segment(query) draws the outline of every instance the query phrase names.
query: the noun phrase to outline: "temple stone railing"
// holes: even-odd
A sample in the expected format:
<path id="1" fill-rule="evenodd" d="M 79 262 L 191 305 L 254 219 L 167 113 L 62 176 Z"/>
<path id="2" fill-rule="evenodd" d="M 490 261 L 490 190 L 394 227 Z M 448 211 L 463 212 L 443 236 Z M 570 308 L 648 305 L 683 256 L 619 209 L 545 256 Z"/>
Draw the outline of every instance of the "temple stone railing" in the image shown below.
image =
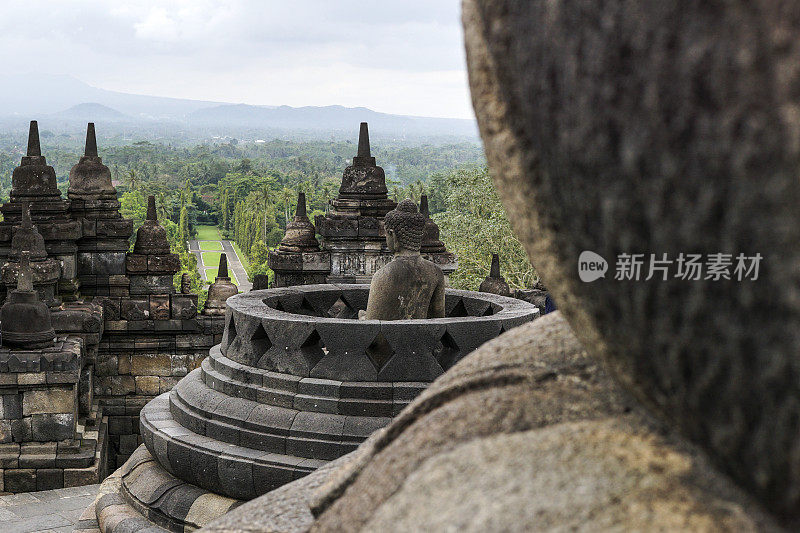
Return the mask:
<path id="1" fill-rule="evenodd" d="M 229 312 L 220 351 L 229 359 L 248 366 L 310 378 L 372 382 L 432 381 L 468 353 L 503 332 L 538 316 L 539 309 L 523 301 L 496 295 L 446 289 L 446 318 L 396 321 L 357 320 L 358 311 L 366 309 L 369 285 L 307 285 L 266 291 L 254 291 L 228 299 Z"/>
<path id="2" fill-rule="evenodd" d="M 104 485 L 95 510 L 87 510 L 88 515 L 116 512 L 117 506 L 143 522 L 174 531 L 188 531 L 200 526 L 232 507 L 309 474 L 321 466 L 357 448 L 371 433 L 385 426 L 438 376 L 482 343 L 540 315 L 537 307 L 523 301 L 494 295 L 447 289 L 446 294 L 446 318 L 402 321 L 358 320 L 358 312 L 366 308 L 369 286 L 326 284 L 253 291 L 228 298 L 221 343 L 211 349 L 207 358 L 167 393 L 159 395 L 142 409 L 139 419 L 143 446 Z M 144 482 L 156 478 L 165 483 Z"/>

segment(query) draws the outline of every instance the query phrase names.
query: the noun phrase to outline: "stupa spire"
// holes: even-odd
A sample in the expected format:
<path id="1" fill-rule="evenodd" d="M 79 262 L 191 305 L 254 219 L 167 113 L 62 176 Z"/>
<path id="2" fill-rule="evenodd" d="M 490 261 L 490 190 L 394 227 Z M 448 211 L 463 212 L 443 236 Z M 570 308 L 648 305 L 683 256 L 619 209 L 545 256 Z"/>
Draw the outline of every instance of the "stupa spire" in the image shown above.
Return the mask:
<path id="1" fill-rule="evenodd" d="M 20 253 L 20 262 L 18 274 L 18 280 L 17 291 L 31 292 L 34 290 L 33 287 L 32 270 L 30 264 L 30 252 L 26 250 Z"/>
<path id="2" fill-rule="evenodd" d="M 428 199 L 427 195 L 423 194 L 421 197 L 420 204 L 420 213 L 422 213 L 427 219 L 429 216 Z"/>
<path id="3" fill-rule="evenodd" d="M 27 151 L 27 156 L 32 157 L 37 157 L 41 156 L 41 150 L 38 126 L 38 123 L 35 119 L 30 122 L 30 127 L 29 131 Z"/>
<path id="4" fill-rule="evenodd" d="M 157 215 L 155 198 L 152 194 L 148 198 L 147 216 L 146 220 L 151 221 L 157 222 Z"/>
<path id="5" fill-rule="evenodd" d="M 489 277 L 494 278 L 501 278 L 500 271 L 500 262 L 498 253 L 493 253 L 492 258 Z"/>
<path id="6" fill-rule="evenodd" d="M 479 292 L 484 292 L 496 294 L 503 296 L 510 296 L 511 292 L 510 287 L 500 273 L 500 265 L 499 254 L 493 252 L 491 262 L 490 273 L 479 286 Z"/>
<path id="7" fill-rule="evenodd" d="M 96 139 L 95 128 L 95 124 L 90 122 L 87 126 L 87 130 L 84 156 L 89 157 L 98 157 L 97 143 Z"/>
<path id="8" fill-rule="evenodd" d="M 360 129 L 358 147 L 358 151 L 357 156 L 367 158 L 371 157 L 370 143 L 369 139 L 368 122 L 360 122 Z"/>
<path id="9" fill-rule="evenodd" d="M 228 278 L 227 256 L 226 253 L 221 253 L 219 263 L 217 278 Z"/>
<path id="10" fill-rule="evenodd" d="M 295 217 L 298 218 L 307 218 L 306 199 L 304 192 L 299 192 L 298 197 L 296 210 Z"/>

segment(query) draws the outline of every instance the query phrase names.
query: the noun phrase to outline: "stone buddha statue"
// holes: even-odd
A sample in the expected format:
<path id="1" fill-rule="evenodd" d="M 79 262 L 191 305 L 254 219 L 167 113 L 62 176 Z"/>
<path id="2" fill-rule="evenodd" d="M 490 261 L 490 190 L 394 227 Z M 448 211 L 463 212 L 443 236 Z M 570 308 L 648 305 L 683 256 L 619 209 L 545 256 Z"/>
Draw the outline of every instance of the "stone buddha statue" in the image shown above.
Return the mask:
<path id="1" fill-rule="evenodd" d="M 424 233 L 426 220 L 412 200 L 406 199 L 399 204 L 397 208 L 387 213 L 384 220 L 387 245 L 394 255 L 394 259 L 374 274 L 371 283 L 366 313 L 360 311 L 360 318 L 365 319 L 390 320 L 440 318 L 445 316 L 445 287 L 444 276 L 440 268 L 420 255 L 421 242 Z"/>

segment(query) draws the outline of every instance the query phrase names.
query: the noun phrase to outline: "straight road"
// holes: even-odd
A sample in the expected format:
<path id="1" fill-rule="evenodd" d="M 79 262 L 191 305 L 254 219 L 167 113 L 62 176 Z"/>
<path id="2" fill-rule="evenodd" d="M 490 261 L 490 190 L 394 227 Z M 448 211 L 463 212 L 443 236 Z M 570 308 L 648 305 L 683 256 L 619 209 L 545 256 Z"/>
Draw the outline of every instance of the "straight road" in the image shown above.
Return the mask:
<path id="1" fill-rule="evenodd" d="M 216 273 L 212 274 L 211 278 L 207 278 L 206 273 L 206 266 L 203 262 L 202 255 L 203 250 L 200 249 L 200 242 L 217 242 L 221 244 L 224 253 L 226 253 L 229 271 L 233 271 L 237 281 L 240 292 L 246 292 L 252 289 L 252 284 L 249 280 L 246 272 L 230 240 L 206 241 L 191 240 L 189 243 L 189 251 L 194 254 L 197 260 L 198 268 L 202 279 L 213 282 Z"/>

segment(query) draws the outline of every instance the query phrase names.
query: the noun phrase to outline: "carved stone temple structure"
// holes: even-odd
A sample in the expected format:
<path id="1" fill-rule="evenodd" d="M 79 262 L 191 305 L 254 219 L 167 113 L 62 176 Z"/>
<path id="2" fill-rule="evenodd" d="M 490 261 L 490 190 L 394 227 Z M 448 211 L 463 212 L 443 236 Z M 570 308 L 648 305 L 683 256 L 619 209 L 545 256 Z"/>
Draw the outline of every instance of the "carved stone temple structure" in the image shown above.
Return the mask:
<path id="1" fill-rule="evenodd" d="M 483 292 L 497 294 L 503 296 L 511 296 L 510 287 L 501 274 L 500 269 L 500 259 L 498 253 L 493 253 L 491 262 L 490 273 L 479 286 L 478 291 Z"/>
<path id="2" fill-rule="evenodd" d="M 313 225 L 306 216 L 305 198 L 298 199 L 297 215 L 287 227 L 286 235 L 278 249 L 270 253 L 268 263 L 275 274 L 274 287 L 321 283 L 369 283 L 373 274 L 390 260 L 392 255 L 386 247 L 383 217 L 397 205 L 388 196 L 384 172 L 371 154 L 368 125 L 361 122 L 357 154 L 343 173 L 342 183 L 336 198 L 330 201 L 330 209 L 327 215 L 318 215 Z M 457 260 L 438 239 L 438 228 L 430 219 L 422 252 L 424 257 L 438 265 L 446 276 L 457 268 Z M 315 231 L 320 237 L 320 243 L 316 242 Z"/>
<path id="3" fill-rule="evenodd" d="M 228 298 L 223 341 L 211 350 L 198 369 L 191 372 L 172 389 L 153 400 L 141 411 L 141 430 L 144 443 L 121 468 L 104 481 L 94 504 L 83 515 L 78 529 L 108 533 L 151 528 L 147 531 L 192 531 L 253 498 L 308 475 L 354 449 L 372 433 L 385 426 L 434 380 L 475 347 L 507 330 L 538 317 L 538 308 L 520 300 L 447 289 L 445 297 L 445 317 L 426 320 L 357 320 L 358 312 L 366 309 L 368 286 L 321 284 L 253 291 Z"/>
<path id="4" fill-rule="evenodd" d="M 312 474 L 347 453 L 388 423 L 434 380 L 479 345 L 540 315 L 537 307 L 512 298 L 446 289 L 443 272 L 419 254 L 423 241 L 445 254 L 429 219 L 411 200 L 405 200 L 396 209 L 383 212 L 381 234 L 392 260 L 374 275 L 372 288 L 362 284 L 301 284 L 239 294 L 227 277 L 227 259 L 223 253 L 216 282 L 210 288 L 205 314 L 224 315 L 225 330 L 220 344 L 210 349 L 208 357 L 168 392 L 164 392 L 141 409 L 140 428 L 144 443 L 121 468 L 104 481 L 96 501 L 83 513 L 78 530 L 111 533 L 136 530 L 184 532 L 198 529 L 250 499 Z M 300 194 L 297 213 L 279 249 L 269 259 L 288 268 L 276 276 L 277 284 L 289 283 L 321 254 Z M 370 165 L 364 124 L 358 165 Z M 344 176 L 374 175 L 376 171 L 350 168 Z M 399 314 L 397 300 L 405 300 Z M 300 258 L 294 269 L 291 258 Z"/>
<path id="5" fill-rule="evenodd" d="M 466 357 L 433 384 L 386 427 L 342 459 L 237 508 L 204 528 L 207 533 L 427 531 L 797 531 L 800 524 L 800 227 L 798 163 L 800 60 L 800 18 L 783 2 L 747 2 L 666 4 L 662 2 L 591 1 L 464 0 L 462 4 L 470 87 L 491 173 L 515 231 L 561 309 L 499 336 Z M 611 261 L 621 252 L 761 255 L 758 279 L 704 280 L 669 279 L 580 281 L 577 266 L 581 252 L 589 249 Z"/>
<path id="6" fill-rule="evenodd" d="M 119 212 L 120 204 L 117 198 L 116 191 L 111 182 L 111 172 L 98 155 L 95 127 L 94 123 L 88 123 L 85 154 L 70 172 L 67 196 L 70 200 L 70 211 L 75 219 L 82 223 L 82 236 L 77 241 L 78 274 L 82 295 L 87 296 L 112 296 L 126 288 L 126 280 L 119 274 L 124 272 L 124 267 L 129 246 L 129 239 L 132 233 L 132 220 L 122 218 Z"/>
<path id="7" fill-rule="evenodd" d="M 139 230 L 133 253 L 127 253 L 133 221 L 122 219 L 109 171 L 98 156 L 94 124 L 88 125 L 84 155 L 70 172 L 67 200 L 57 188 L 55 172 L 42 154 L 36 121 L 30 125 L 27 154 L 13 173 L 11 200 L 0 207 L 4 219 L 0 224 L 0 259 L 3 263 L 0 288 L 2 340 L 0 352 L 0 491 L 21 492 L 95 483 L 123 463 L 141 442 L 138 423 L 140 408 L 198 366 L 210 348 L 221 340 L 225 317 L 198 315 L 196 294 L 174 292 L 173 277 L 180 267 L 178 257 L 170 252 L 164 231 L 156 219 L 154 199 L 149 199 L 148 219 Z"/>
<path id="8" fill-rule="evenodd" d="M 227 264 L 227 254 L 221 253 L 219 261 L 218 272 L 215 280 L 208 290 L 208 295 L 203 312 L 204 315 L 211 315 L 224 316 L 226 311 L 226 302 L 228 298 L 238 293 L 238 288 L 229 278 Z"/>
<path id="9" fill-rule="evenodd" d="M 331 268 L 331 252 L 322 252 L 315 235 L 315 227 L 310 221 L 306 213 L 306 200 L 304 192 L 299 192 L 295 217 L 287 225 L 285 235 L 277 249 L 269 252 L 268 265 L 275 273 L 274 287 L 282 287 L 296 285 L 325 283 Z"/>
<path id="10" fill-rule="evenodd" d="M 364 299 L 358 285 L 301 286 L 253 292 L 231 298 L 224 339 L 201 370 L 186 376 L 214 390 L 180 385 L 148 406 L 142 417 L 146 443 L 120 472 L 109 478 L 78 529 L 108 533 L 199 526 L 207 533 L 386 531 L 797 531 L 800 524 L 800 270 L 800 182 L 797 178 L 800 68 L 800 19 L 780 2 L 669 5 L 655 1 L 633 10 L 630 2 L 467 0 L 462 3 L 470 87 L 489 166 L 515 231 L 562 309 L 500 335 L 463 358 L 354 451 L 242 505 L 176 483 L 175 478 L 232 487 L 264 486 L 254 480 L 286 455 L 242 446 L 242 442 L 282 445 L 262 435 L 261 415 L 286 429 L 285 450 L 331 450 L 317 441 L 348 426 L 330 411 L 352 408 L 351 395 L 371 378 L 370 346 L 379 331 L 404 354 L 433 355 L 422 348 L 435 337 L 457 345 L 487 327 L 500 312 L 458 326 L 451 314 L 455 306 L 478 311 L 488 299 L 502 307 L 499 296 L 482 293 L 480 299 L 450 291 L 447 317 L 415 332 L 409 323 L 358 321 L 337 330 L 329 309 Z M 685 280 L 680 278 L 581 282 L 576 265 L 586 248 L 608 259 L 623 251 L 761 254 L 763 268 L 755 279 Z M 385 382 L 424 365 L 381 366 L 369 406 L 389 405 Z M 274 405 L 287 389 L 276 375 L 300 377 L 293 401 L 307 402 L 291 421 Z M 338 384 L 329 372 L 361 370 Z M 276 344 L 275 331 L 287 331 L 293 342 Z M 244 389 L 255 389 L 256 405 L 243 402 Z"/>
<path id="11" fill-rule="evenodd" d="M 14 169 L 12 176 L 12 188 L 9 202 L 0 207 L 4 219 L 0 224 L 0 261 L 6 261 L 10 254 L 13 228 L 21 224 L 24 204 L 30 204 L 31 218 L 44 239 L 47 255 L 61 264 L 61 272 L 58 282 L 58 296 L 70 302 L 78 299 L 77 242 L 82 235 L 81 223 L 69 213 L 70 201 L 63 198 L 57 186 L 55 170 L 48 165 L 41 151 L 37 121 L 31 121 L 26 155 L 22 159 L 20 166 Z"/>

